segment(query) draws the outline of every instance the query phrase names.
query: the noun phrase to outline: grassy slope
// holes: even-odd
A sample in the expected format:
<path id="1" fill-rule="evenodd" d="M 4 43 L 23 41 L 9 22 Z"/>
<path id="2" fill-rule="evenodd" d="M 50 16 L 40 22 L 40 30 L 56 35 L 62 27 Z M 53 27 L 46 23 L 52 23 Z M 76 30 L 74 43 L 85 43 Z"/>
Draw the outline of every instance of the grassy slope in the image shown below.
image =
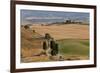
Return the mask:
<path id="1" fill-rule="evenodd" d="M 64 55 L 69 55 L 76 56 L 74 55 L 81 56 L 89 56 L 89 40 L 77 40 L 71 39 L 67 39 L 65 40 L 61 40 L 57 41 L 59 44 L 60 53 Z"/>

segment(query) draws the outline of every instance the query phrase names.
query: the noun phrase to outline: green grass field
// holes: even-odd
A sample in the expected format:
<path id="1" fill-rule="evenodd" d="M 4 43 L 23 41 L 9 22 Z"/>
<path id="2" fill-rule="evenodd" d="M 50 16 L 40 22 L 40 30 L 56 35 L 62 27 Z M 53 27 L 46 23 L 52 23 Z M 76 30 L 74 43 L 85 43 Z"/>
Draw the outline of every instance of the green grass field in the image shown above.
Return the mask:
<path id="1" fill-rule="evenodd" d="M 66 57 L 67 56 L 73 56 L 86 57 L 88 58 L 89 56 L 89 40 L 83 40 L 79 39 L 81 40 L 75 39 L 65 39 L 63 40 L 59 40 L 57 41 L 59 45 L 59 50 L 60 54 L 61 54 Z"/>

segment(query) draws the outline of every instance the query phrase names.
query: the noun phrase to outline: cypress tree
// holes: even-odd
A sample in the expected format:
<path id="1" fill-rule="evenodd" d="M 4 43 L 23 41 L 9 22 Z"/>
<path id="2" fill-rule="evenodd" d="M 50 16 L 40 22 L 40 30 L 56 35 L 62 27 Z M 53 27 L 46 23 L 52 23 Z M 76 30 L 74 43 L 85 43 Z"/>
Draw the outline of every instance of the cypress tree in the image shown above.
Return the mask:
<path id="1" fill-rule="evenodd" d="M 51 55 L 54 56 L 58 54 L 58 45 L 59 44 L 55 43 L 52 50 L 51 51 Z"/>
<path id="2" fill-rule="evenodd" d="M 47 45 L 45 41 L 43 43 L 43 50 L 47 50 Z"/>
<path id="3" fill-rule="evenodd" d="M 50 42 L 50 48 L 53 49 L 55 48 L 55 42 L 56 41 L 52 40 Z"/>
<path id="4" fill-rule="evenodd" d="M 58 44 L 56 42 L 55 47 L 55 53 L 57 56 L 58 52 Z"/>

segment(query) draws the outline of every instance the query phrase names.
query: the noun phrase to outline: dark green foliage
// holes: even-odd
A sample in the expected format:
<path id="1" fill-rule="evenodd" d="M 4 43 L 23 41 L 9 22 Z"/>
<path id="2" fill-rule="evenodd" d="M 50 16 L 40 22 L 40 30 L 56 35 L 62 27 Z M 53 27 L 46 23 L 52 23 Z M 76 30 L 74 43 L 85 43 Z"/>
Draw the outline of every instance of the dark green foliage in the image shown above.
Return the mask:
<path id="1" fill-rule="evenodd" d="M 58 53 L 58 44 L 56 42 L 55 47 L 55 49 L 54 49 L 57 55 Z"/>
<path id="2" fill-rule="evenodd" d="M 50 41 L 50 48 L 53 49 L 54 49 L 55 45 L 55 41 L 51 40 L 53 41 Z"/>
<path id="3" fill-rule="evenodd" d="M 47 50 L 47 45 L 45 41 L 43 43 L 43 50 Z"/>
<path id="4" fill-rule="evenodd" d="M 58 50 L 58 44 L 56 43 L 55 45 L 55 49 Z"/>
<path id="5" fill-rule="evenodd" d="M 58 45 L 59 44 L 55 43 L 52 50 L 51 51 L 51 55 L 54 56 L 58 54 Z"/>
<path id="6" fill-rule="evenodd" d="M 55 50 L 51 50 L 51 55 L 53 56 L 57 55 L 56 54 Z"/>

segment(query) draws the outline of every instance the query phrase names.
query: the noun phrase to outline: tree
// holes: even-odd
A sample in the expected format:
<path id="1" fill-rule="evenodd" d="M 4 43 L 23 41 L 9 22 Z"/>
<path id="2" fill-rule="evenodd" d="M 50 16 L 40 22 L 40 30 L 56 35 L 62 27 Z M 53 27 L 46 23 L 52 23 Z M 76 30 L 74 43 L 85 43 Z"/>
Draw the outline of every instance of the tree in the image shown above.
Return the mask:
<path id="1" fill-rule="evenodd" d="M 47 45 L 45 41 L 43 43 L 43 50 L 47 50 Z"/>
<path id="2" fill-rule="evenodd" d="M 49 33 L 46 33 L 45 36 L 45 37 L 48 41 L 51 37 Z"/>
<path id="3" fill-rule="evenodd" d="M 35 32 L 35 30 L 31 30 L 33 31 L 34 34 Z"/>
<path id="4" fill-rule="evenodd" d="M 55 49 L 54 49 L 57 56 L 59 50 L 58 49 L 58 44 L 56 42 L 55 47 Z"/>
<path id="5" fill-rule="evenodd" d="M 56 41 L 52 40 L 50 42 L 50 48 L 53 49 L 55 48 L 55 42 Z"/>
<path id="6" fill-rule="evenodd" d="M 69 20 L 66 20 L 67 25 L 68 24 L 71 23 L 71 22 L 70 18 Z"/>
<path id="7" fill-rule="evenodd" d="M 54 56 L 56 55 L 55 50 L 51 50 L 51 55 Z"/>
<path id="8" fill-rule="evenodd" d="M 51 54 L 52 56 L 56 56 L 58 53 L 58 44 L 56 42 L 55 45 L 54 44 L 52 51 L 51 49 Z"/>
<path id="9" fill-rule="evenodd" d="M 46 41 L 47 39 L 47 44 L 49 48 L 50 46 L 50 44 L 49 44 L 51 37 L 49 33 L 46 33 L 45 36 Z"/>
<path id="10" fill-rule="evenodd" d="M 25 29 L 29 29 L 29 26 L 27 25 L 24 26 Z"/>

